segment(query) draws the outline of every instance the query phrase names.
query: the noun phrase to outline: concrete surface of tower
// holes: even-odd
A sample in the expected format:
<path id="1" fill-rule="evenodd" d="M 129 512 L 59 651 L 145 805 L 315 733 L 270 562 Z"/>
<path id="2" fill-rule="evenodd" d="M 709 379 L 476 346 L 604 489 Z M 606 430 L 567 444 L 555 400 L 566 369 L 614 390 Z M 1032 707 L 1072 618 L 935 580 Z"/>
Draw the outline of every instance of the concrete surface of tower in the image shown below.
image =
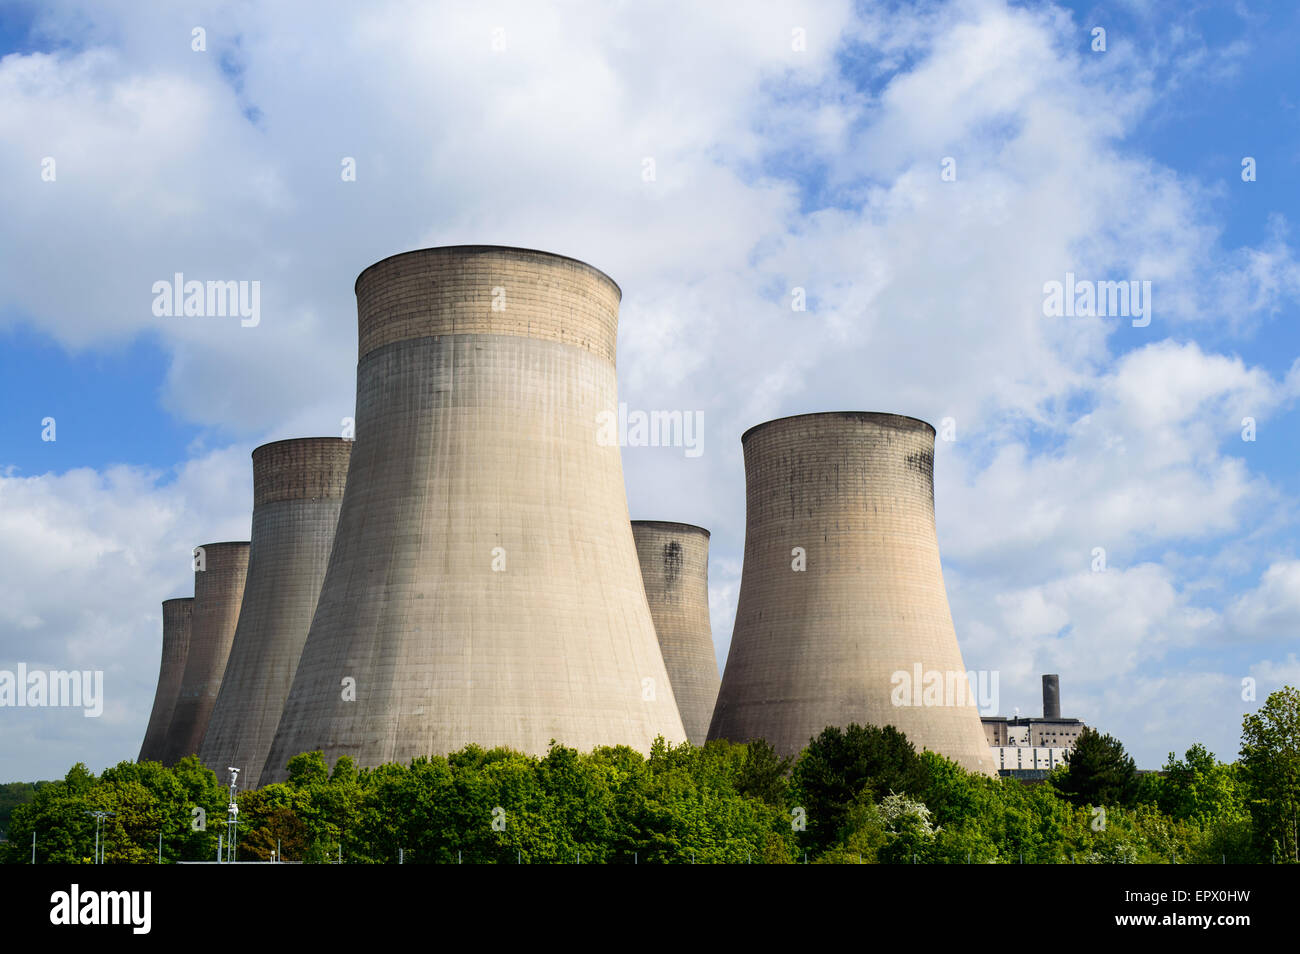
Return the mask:
<path id="1" fill-rule="evenodd" d="M 282 780 L 290 756 L 319 748 L 330 762 L 345 754 L 365 766 L 455 750 L 470 742 L 545 754 L 552 739 L 580 749 L 622 743 L 647 752 L 657 735 L 676 743 L 685 738 L 645 597 L 628 515 L 619 447 L 599 441 L 599 416 L 617 410 L 615 350 L 620 289 L 605 274 L 580 261 L 542 252 L 491 246 L 423 249 L 390 257 L 364 270 L 356 282 L 359 331 L 356 437 L 337 533 L 319 604 L 261 781 Z"/>
<path id="2" fill-rule="evenodd" d="M 346 480 L 352 441 L 320 437 L 277 441 L 257 448 L 252 453 L 254 496 L 248 572 L 238 623 L 222 683 L 199 752 L 201 760 L 223 780 L 230 766 L 241 768 L 241 786 L 256 787 L 276 731 L 318 601 L 333 542 Z"/>
<path id="3" fill-rule="evenodd" d="M 918 749 L 933 749 L 972 770 L 992 773 L 992 761 L 957 642 L 943 580 L 935 528 L 933 488 L 934 429 L 920 420 L 892 414 L 832 411 L 784 418 L 754 426 L 742 436 L 746 474 L 746 532 L 742 576 L 733 637 L 708 737 L 741 741 L 763 737 L 784 754 L 795 754 L 826 727 L 852 723 L 897 726 Z M 937 678 L 948 691 L 924 692 Z M 919 673 L 924 685 L 911 685 Z"/>
<path id="4" fill-rule="evenodd" d="M 164 763 L 170 765 L 189 755 L 198 753 L 222 680 L 239 615 L 249 559 L 249 542 L 224 542 L 207 544 L 195 549 L 195 586 L 190 645 L 174 712 L 163 749 Z"/>
<path id="5" fill-rule="evenodd" d="M 689 524 L 658 521 L 633 521 L 632 526 L 645 589 L 666 668 L 689 742 L 704 745 L 720 681 L 710 625 L 708 589 L 708 561 L 709 531 Z"/>
<path id="6" fill-rule="evenodd" d="M 160 669 L 154 702 L 138 761 L 160 761 L 167 755 L 164 748 L 180 689 L 190 642 L 194 599 L 189 597 L 167 600 L 162 603 L 163 636 Z"/>

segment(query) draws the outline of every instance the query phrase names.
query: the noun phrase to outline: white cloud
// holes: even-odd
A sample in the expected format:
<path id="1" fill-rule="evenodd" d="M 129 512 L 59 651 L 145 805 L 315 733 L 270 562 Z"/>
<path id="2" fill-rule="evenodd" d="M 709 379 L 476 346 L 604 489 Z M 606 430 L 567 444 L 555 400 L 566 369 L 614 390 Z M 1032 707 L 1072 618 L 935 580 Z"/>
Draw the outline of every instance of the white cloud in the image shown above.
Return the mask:
<path id="1" fill-rule="evenodd" d="M 1244 593 L 1233 601 L 1226 616 L 1226 634 L 1229 639 L 1256 642 L 1294 642 L 1300 635 L 1300 560 L 1288 560 L 1271 564 L 1264 572 L 1257 587 Z"/>
<path id="2" fill-rule="evenodd" d="M 136 756 L 153 700 L 161 641 L 161 600 L 193 594 L 192 547 L 205 542 L 248 538 L 251 484 L 246 447 L 230 447 L 187 461 L 170 474 L 119 465 L 101 474 L 85 468 L 37 477 L 0 476 L 0 668 L 12 671 L 22 662 L 31 670 L 98 670 L 104 673 L 105 710 L 101 718 L 86 719 L 80 710 L 4 709 L 4 761 L 17 778 L 59 778 L 73 762 L 84 761 L 96 769 Z"/>

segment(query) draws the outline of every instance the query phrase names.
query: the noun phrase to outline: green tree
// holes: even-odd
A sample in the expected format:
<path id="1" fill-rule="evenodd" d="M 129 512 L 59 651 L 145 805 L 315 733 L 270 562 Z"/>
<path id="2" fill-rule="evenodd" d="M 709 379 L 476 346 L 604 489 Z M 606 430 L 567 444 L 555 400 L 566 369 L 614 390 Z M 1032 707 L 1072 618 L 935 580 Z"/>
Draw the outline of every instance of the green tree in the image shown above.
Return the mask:
<path id="1" fill-rule="evenodd" d="M 1270 694 L 1258 711 L 1244 717 L 1240 755 L 1241 773 L 1245 784 L 1257 845 L 1263 860 L 1270 860 L 1274 852 L 1282 859 L 1300 863 L 1300 691 L 1290 685 Z"/>
<path id="2" fill-rule="evenodd" d="M 847 809 L 841 829 L 841 843 L 816 855 L 812 863 L 831 864 L 874 864 L 878 862 L 879 851 L 887 842 L 889 835 L 886 831 L 878 806 L 864 792 Z"/>
<path id="3" fill-rule="evenodd" d="M 306 790 L 293 788 L 286 784 L 272 784 L 259 789 L 242 792 L 238 795 L 240 828 L 237 857 L 241 860 L 270 860 L 278 847 L 282 861 L 301 861 L 309 848 L 309 830 L 299 813 L 311 796 Z"/>
<path id="4" fill-rule="evenodd" d="M 795 806 L 805 809 L 807 829 L 800 841 L 808 850 L 819 852 L 839 842 L 845 834 L 850 806 L 864 793 L 874 803 L 890 793 L 917 794 L 923 790 L 927 781 L 926 772 L 915 750 L 904 734 L 891 725 L 883 728 L 850 724 L 847 728 L 828 727 L 805 748 L 796 761 L 792 775 Z"/>
<path id="5" fill-rule="evenodd" d="M 291 787 L 301 789 L 324 783 L 329 779 L 329 769 L 325 761 L 322 750 L 311 751 L 292 756 L 287 764 L 288 777 L 288 783 Z"/>
<path id="6" fill-rule="evenodd" d="M 925 783 L 918 793 L 931 812 L 938 825 L 951 825 L 970 818 L 977 813 L 977 790 L 984 777 L 976 778 L 957 763 L 932 751 L 924 751 L 918 756 L 925 776 Z"/>
<path id="7" fill-rule="evenodd" d="M 227 788 L 218 782 L 215 774 L 201 763 L 196 755 L 188 755 L 169 770 L 180 790 L 180 802 L 169 807 L 169 823 L 174 819 L 181 827 L 181 844 L 177 860 L 210 860 L 215 858 L 219 836 L 224 833 L 229 797 Z"/>
<path id="8" fill-rule="evenodd" d="M 1068 754 L 1066 771 L 1057 777 L 1054 783 L 1064 797 L 1076 806 L 1098 805 L 1113 806 L 1132 806 L 1138 793 L 1138 775 L 1133 759 L 1125 753 L 1122 743 L 1113 736 L 1101 734 L 1091 728 L 1085 728 L 1077 739 L 1073 750 Z"/>
<path id="9" fill-rule="evenodd" d="M 736 789 L 739 794 L 757 799 L 769 805 L 781 808 L 786 807 L 789 788 L 789 776 L 793 759 L 779 756 L 774 747 L 765 740 L 757 739 L 745 744 L 745 756 L 736 781 Z"/>
<path id="10" fill-rule="evenodd" d="M 20 805 L 27 804 L 33 800 L 38 790 L 51 783 L 44 781 L 38 781 L 33 783 L 21 782 L 13 782 L 0 785 L 0 836 L 4 836 L 8 829 L 9 820 L 13 810 Z"/>
<path id="11" fill-rule="evenodd" d="M 929 809 L 923 802 L 898 794 L 891 793 L 880 802 L 879 810 L 886 838 L 877 855 L 880 863 L 928 863 L 933 860 L 936 834 Z"/>
<path id="12" fill-rule="evenodd" d="M 63 780 L 44 786 L 31 801 L 15 808 L 10 819 L 9 842 L 6 860 L 25 863 L 29 858 L 32 833 L 37 835 L 36 859 L 38 863 L 87 864 L 93 862 L 95 822 L 87 813 L 100 807 L 89 799 L 97 781 L 83 763 L 77 763 L 68 771 Z"/>
<path id="13" fill-rule="evenodd" d="M 224 796 L 212 775 L 192 756 L 170 770 L 155 762 L 124 762 L 110 768 L 97 778 L 78 762 L 61 782 L 42 786 L 33 801 L 16 809 L 12 819 L 7 860 L 24 862 L 30 859 L 30 838 L 36 832 L 38 863 L 92 863 L 95 850 L 95 820 L 89 813 L 95 811 L 109 812 L 98 828 L 105 862 L 153 863 L 158 857 L 161 834 L 163 861 L 208 858 L 215 854 L 216 835 L 213 830 L 196 830 L 194 808 L 201 808 L 210 815 L 224 811 Z"/>
<path id="14" fill-rule="evenodd" d="M 1221 763 L 1202 745 L 1196 744 L 1187 750 L 1184 759 L 1178 760 L 1171 752 L 1163 770 L 1165 774 L 1157 803 L 1161 811 L 1171 819 L 1193 826 L 1198 834 L 1191 852 L 1202 863 L 1234 862 L 1239 863 L 1257 860 L 1251 848 L 1251 822 L 1239 765 Z"/>
<path id="15" fill-rule="evenodd" d="M 780 799 L 781 783 L 771 777 L 771 770 L 782 765 L 772 752 L 761 752 L 751 758 L 749 747 L 725 743 L 710 743 L 702 747 L 655 745 L 647 762 L 649 773 L 636 790 L 638 813 L 615 818 L 626 839 L 617 860 L 628 860 L 628 849 L 636 850 L 640 859 L 667 863 L 758 862 L 785 863 L 793 859 L 794 831 L 784 807 L 740 792 L 741 783 L 755 784 L 770 797 Z"/>

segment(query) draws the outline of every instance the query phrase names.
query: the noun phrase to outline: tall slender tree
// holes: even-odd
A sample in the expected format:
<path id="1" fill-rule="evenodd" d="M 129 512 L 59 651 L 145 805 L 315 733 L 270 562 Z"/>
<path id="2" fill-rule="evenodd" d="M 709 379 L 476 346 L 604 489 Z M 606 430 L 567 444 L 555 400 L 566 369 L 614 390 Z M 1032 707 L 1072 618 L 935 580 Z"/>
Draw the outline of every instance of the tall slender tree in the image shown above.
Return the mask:
<path id="1" fill-rule="evenodd" d="M 1240 763 L 1248 795 L 1248 807 L 1252 816 L 1257 845 L 1266 860 L 1275 851 L 1279 859 L 1300 862 L 1300 691 L 1289 685 L 1269 695 L 1257 712 L 1244 717 Z"/>

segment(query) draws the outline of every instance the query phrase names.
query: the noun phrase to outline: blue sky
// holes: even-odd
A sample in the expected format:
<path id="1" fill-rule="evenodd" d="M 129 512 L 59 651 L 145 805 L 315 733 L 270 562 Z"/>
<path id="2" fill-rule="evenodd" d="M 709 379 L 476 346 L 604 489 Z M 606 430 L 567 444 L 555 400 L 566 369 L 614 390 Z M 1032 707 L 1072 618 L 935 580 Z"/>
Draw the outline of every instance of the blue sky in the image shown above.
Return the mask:
<path id="1" fill-rule="evenodd" d="M 623 286 L 619 394 L 631 407 L 704 411 L 706 452 L 697 460 L 669 447 L 625 450 L 630 514 L 709 526 L 714 635 L 721 662 L 730 642 L 745 524 L 739 433 L 771 416 L 854 407 L 957 421 L 958 440 L 936 451 L 937 526 L 953 614 L 967 667 L 999 671 L 1003 711 L 1038 711 L 1038 674 L 1061 672 L 1063 709 L 1121 737 L 1145 768 L 1201 740 L 1224 758 L 1236 754 L 1246 677 L 1259 694 L 1300 679 L 1298 295 L 1300 11 L 1291 4 L 1047 4 L 974 1 L 893 5 L 828 3 L 549 9 L 532 4 L 330 7 L 302 4 L 149 10 L 130 3 L 0 4 L 0 582 L 0 664 L 105 670 L 106 714 L 4 712 L 0 778 L 56 777 L 80 759 L 97 768 L 135 755 L 153 697 L 162 599 L 190 593 L 189 547 L 248 535 L 251 448 L 284 437 L 336 434 L 353 407 L 356 273 L 375 260 L 412 247 L 480 242 L 539 247 L 591 261 Z M 262 323 L 168 321 L 151 315 L 151 283 L 176 273 L 263 283 Z M 1153 323 L 1044 317 L 1041 286 L 1065 275 L 1153 282 Z M 809 312 L 789 310 L 793 286 L 807 289 Z M 340 181 L 341 158 L 357 159 L 357 182 Z M 1092 548 L 1106 548 L 1108 571 L 1090 571 Z M 1242 417 L 1257 418 L 1257 441 L 1241 441 Z M 1242 157 L 1256 158 L 1258 181 L 1241 181 Z M 40 440 L 43 417 L 57 419 L 57 441 Z M 956 158 L 957 181 L 940 180 L 942 158 Z M 1107 29 L 1106 52 L 1091 50 L 1093 26 Z M 194 26 L 206 29 L 207 50 L 190 49 Z M 57 180 L 41 181 L 43 158 L 55 157 Z M 792 29 L 806 30 L 806 50 L 792 50 Z M 489 47 L 499 25 L 508 48 Z"/>

